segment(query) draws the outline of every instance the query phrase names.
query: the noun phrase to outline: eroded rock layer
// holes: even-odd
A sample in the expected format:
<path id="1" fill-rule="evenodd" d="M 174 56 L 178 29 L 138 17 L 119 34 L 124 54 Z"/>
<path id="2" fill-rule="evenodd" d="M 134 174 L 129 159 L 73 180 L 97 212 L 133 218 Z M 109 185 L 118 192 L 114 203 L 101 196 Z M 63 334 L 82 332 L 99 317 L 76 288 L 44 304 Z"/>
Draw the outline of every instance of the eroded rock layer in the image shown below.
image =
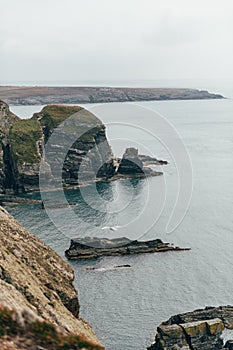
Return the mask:
<path id="1" fill-rule="evenodd" d="M 219 307 L 211 307 L 173 316 L 167 321 L 158 326 L 154 344 L 148 349 L 153 350 L 176 350 L 180 349 L 201 350 L 210 350 L 231 349 L 233 341 L 227 341 L 225 345 L 223 340 L 222 333 L 224 329 L 233 329 L 233 306 L 221 306 Z"/>

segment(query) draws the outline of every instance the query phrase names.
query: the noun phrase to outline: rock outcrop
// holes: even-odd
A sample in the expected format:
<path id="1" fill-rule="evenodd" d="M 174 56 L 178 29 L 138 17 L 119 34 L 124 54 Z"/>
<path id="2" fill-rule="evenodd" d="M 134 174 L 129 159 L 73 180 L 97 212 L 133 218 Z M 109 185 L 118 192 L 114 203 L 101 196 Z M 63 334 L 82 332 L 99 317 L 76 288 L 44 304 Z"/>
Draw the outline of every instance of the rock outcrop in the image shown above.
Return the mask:
<path id="1" fill-rule="evenodd" d="M 167 321 L 158 326 L 154 344 L 148 349 L 153 350 L 173 350 L 177 349 L 206 350 L 210 350 L 231 349 L 233 342 L 228 340 L 224 346 L 222 334 L 223 329 L 233 329 L 233 306 L 221 306 L 219 307 L 211 307 L 173 316 Z"/>
<path id="2" fill-rule="evenodd" d="M 219 319 L 212 319 L 210 320 L 206 320 L 195 322 L 180 324 L 175 324 L 166 326 L 164 325 L 159 326 L 157 330 L 156 341 L 155 345 L 148 349 L 152 350 L 173 350 L 177 349 L 206 350 L 219 350 L 223 348 L 223 341 L 220 336 L 224 328 L 223 322 Z"/>
<path id="3" fill-rule="evenodd" d="M 122 178 L 144 177 L 157 176 L 163 175 L 162 171 L 157 171 L 150 168 L 149 165 L 167 165 L 168 163 L 167 161 L 159 160 L 156 158 L 144 155 L 140 155 L 138 152 L 138 149 L 131 147 L 125 149 L 122 159 L 117 159 L 116 170 L 114 177 L 115 179 Z"/>
<path id="4" fill-rule="evenodd" d="M 208 320 L 214 318 L 219 318 L 223 321 L 226 328 L 229 329 L 233 329 L 233 306 L 221 306 L 217 307 L 207 307 L 204 309 L 199 309 L 194 311 L 176 315 L 171 317 L 168 321 L 162 323 L 166 325 L 174 324 L 187 323 L 199 321 L 204 320 L 202 319 Z"/>
<path id="5" fill-rule="evenodd" d="M 143 163 L 139 157 L 138 156 L 138 150 L 134 148 L 127 148 L 119 164 L 118 171 L 119 174 L 127 174 L 125 175 L 132 174 L 143 174 Z"/>
<path id="6" fill-rule="evenodd" d="M 54 349 L 103 349 L 92 329 L 85 321 L 79 318 L 79 302 L 76 290 L 73 285 L 74 275 L 72 268 L 52 250 L 33 235 L 26 230 L 10 215 L 0 206 L 0 325 L 0 349 L 11 349 L 10 344 L 14 345 L 14 349 L 37 349 L 37 345 L 49 350 Z M 63 347 L 63 343 L 68 345 Z"/>
<path id="7" fill-rule="evenodd" d="M 105 238 L 89 237 L 79 239 L 72 239 L 71 244 L 69 249 L 65 251 L 66 257 L 71 260 L 76 259 L 89 259 L 107 256 L 128 255 L 144 253 L 150 253 L 170 251 L 178 251 L 189 250 L 189 248 L 180 248 L 168 243 L 164 243 L 159 239 L 148 241 L 138 241 L 136 240 L 132 241 L 125 237 L 112 239 Z"/>

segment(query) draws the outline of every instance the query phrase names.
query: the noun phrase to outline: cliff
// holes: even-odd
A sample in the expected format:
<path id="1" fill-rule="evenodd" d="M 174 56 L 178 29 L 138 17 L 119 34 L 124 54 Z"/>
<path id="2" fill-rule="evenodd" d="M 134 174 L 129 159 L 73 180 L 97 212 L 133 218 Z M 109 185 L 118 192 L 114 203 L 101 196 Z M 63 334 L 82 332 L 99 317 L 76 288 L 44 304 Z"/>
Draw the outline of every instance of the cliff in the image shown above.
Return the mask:
<path id="1" fill-rule="evenodd" d="M 210 93 L 208 91 L 195 89 L 181 88 L 154 88 L 104 87 L 79 87 L 75 86 L 71 87 L 21 86 L 0 86 L 0 98 L 6 101 L 10 104 L 17 105 L 31 105 L 64 103 L 68 104 L 91 103 L 121 102 L 140 101 L 166 100 L 213 99 L 223 99 L 222 95 Z"/>
<path id="2" fill-rule="evenodd" d="M 225 345 L 222 335 L 223 329 L 233 329 L 233 306 L 221 306 L 219 307 L 209 307 L 182 314 L 179 314 L 172 317 L 158 326 L 154 344 L 148 349 L 153 350 L 172 350 L 176 349 L 207 350 L 231 349 L 233 342 L 228 340 Z"/>
<path id="3" fill-rule="evenodd" d="M 10 215 L 0 206 L 0 326 L 0 349 L 54 349 L 94 349 L 98 350 L 103 349 L 90 326 L 83 320 L 79 318 L 79 303 L 77 293 L 73 285 L 74 275 L 72 268 L 53 251 L 32 234 L 27 231 Z"/>
<path id="4" fill-rule="evenodd" d="M 8 187 L 10 186 L 9 182 L 10 182 L 9 174 L 9 170 L 11 162 L 11 160 L 9 157 L 9 133 L 11 128 L 14 124 L 16 122 L 20 120 L 18 117 L 11 112 L 8 105 L 4 102 L 0 100 L 0 192 L 2 192 L 4 188 Z"/>
<path id="5" fill-rule="evenodd" d="M 105 134 L 105 127 L 99 119 L 83 108 L 77 106 L 73 106 L 52 105 L 44 107 L 40 113 L 35 113 L 31 119 L 22 120 L 11 113 L 7 104 L 1 101 L 1 105 L 5 107 L 0 110 L 0 128 L 3 124 L 1 135 L 0 154 L 0 189 L 1 193 L 9 192 L 18 193 L 27 192 L 39 189 L 39 173 L 41 160 L 44 156 L 43 153 L 44 147 L 49 137 L 58 126 L 62 123 L 63 127 L 57 132 L 57 138 L 64 141 L 58 146 L 55 141 L 49 145 L 50 148 L 47 154 L 49 158 L 48 171 L 55 168 L 55 172 L 52 175 L 55 182 L 57 179 L 56 169 L 62 168 L 63 186 L 78 185 L 78 176 L 80 164 L 82 163 L 82 174 L 85 174 L 85 180 L 93 179 L 93 173 L 92 169 L 99 169 L 95 177 L 106 178 L 111 177 L 115 171 L 113 156 Z M 67 142 L 71 140 L 75 140 L 71 144 L 66 151 Z M 75 119 L 71 120 L 68 118 L 75 114 Z M 79 132 L 80 137 L 76 137 Z M 47 160 L 45 157 L 45 164 Z"/>
<path id="6" fill-rule="evenodd" d="M 35 113 L 31 119 L 21 119 L 11 113 L 7 104 L 0 101 L 0 144 L 0 194 L 16 194 L 39 190 L 39 182 L 45 179 L 46 190 L 54 185 L 61 187 L 73 187 L 99 180 L 152 176 L 162 175 L 162 172 L 157 172 L 151 169 L 146 165 L 151 164 L 163 165 L 168 163 L 148 156 L 139 155 L 137 150 L 133 148 L 127 148 L 122 159 L 115 159 L 107 139 L 104 124 L 94 115 L 85 109 L 78 106 L 50 105 L 43 108 L 40 113 Z"/>

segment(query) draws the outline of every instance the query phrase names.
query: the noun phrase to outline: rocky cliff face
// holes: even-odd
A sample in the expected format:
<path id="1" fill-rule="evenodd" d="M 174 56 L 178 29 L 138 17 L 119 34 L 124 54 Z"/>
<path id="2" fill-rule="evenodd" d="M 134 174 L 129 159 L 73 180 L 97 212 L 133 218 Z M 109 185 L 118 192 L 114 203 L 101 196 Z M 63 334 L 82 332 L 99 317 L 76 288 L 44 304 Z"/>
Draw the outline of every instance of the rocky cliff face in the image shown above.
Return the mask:
<path id="1" fill-rule="evenodd" d="M 52 175 L 55 182 L 59 174 L 56 173 L 57 169 L 62 168 L 62 177 L 64 186 L 79 185 L 78 175 L 81 163 L 83 176 L 82 181 L 96 179 L 96 177 L 105 178 L 111 177 L 115 173 L 115 168 L 111 149 L 106 138 L 105 127 L 98 118 L 81 107 L 75 106 L 50 105 L 42 109 L 41 113 L 36 113 L 30 120 L 22 120 L 11 113 L 6 103 L 0 102 L 0 128 L 1 134 L 0 157 L 0 190 L 3 194 L 8 191 L 16 193 L 38 190 L 39 184 L 39 172 L 41 159 L 44 158 L 45 164 L 49 157 L 48 171 L 54 172 Z M 49 144 L 49 150 L 45 157 L 43 153 L 44 146 L 53 132 L 59 125 L 63 125 L 56 131 L 57 139 Z M 75 118 L 68 118 L 75 114 Z M 79 133 L 79 137 L 74 136 Z"/>
<path id="2" fill-rule="evenodd" d="M 9 132 L 11 128 L 14 124 L 15 122 L 19 121 L 19 118 L 11 112 L 8 105 L 4 102 L 0 100 L 0 192 L 4 192 L 4 188 L 8 187 L 11 180 L 8 171 L 9 173 L 9 168 L 12 161 L 11 156 L 10 158 L 9 143 Z"/>
<path id="3" fill-rule="evenodd" d="M 77 349 L 103 349 L 90 326 L 83 320 L 79 318 L 79 303 L 76 290 L 73 285 L 74 276 L 72 268 L 54 252 L 37 238 L 26 230 L 10 215 L 0 206 L 0 326 L 0 349 L 7 349 Z"/>

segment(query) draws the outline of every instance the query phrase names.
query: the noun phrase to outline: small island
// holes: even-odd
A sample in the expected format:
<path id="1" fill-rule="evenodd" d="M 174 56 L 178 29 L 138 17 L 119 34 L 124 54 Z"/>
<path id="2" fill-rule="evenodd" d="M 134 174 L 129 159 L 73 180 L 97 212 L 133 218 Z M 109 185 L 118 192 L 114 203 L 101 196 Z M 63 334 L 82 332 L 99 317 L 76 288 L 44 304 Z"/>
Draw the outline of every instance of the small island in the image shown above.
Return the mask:
<path id="1" fill-rule="evenodd" d="M 165 243 L 159 239 L 145 241 L 131 240 L 125 237 L 112 239 L 105 238 L 91 237 L 72 239 L 69 249 L 65 251 L 65 255 L 69 260 L 84 259 L 88 259 L 97 258 L 105 256 L 111 256 L 128 255 L 144 253 L 150 253 L 172 251 L 179 251 L 190 250 L 190 248 L 181 248 L 169 243 Z"/>

